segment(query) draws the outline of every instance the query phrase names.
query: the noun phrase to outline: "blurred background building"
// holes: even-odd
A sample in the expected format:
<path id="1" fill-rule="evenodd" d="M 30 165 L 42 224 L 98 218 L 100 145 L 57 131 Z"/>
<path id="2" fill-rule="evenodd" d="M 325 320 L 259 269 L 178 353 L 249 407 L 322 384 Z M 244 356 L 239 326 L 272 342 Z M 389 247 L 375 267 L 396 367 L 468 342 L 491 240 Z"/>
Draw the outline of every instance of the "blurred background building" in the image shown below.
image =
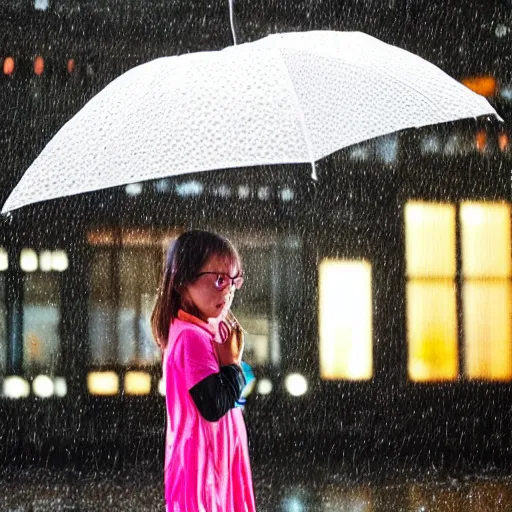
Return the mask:
<path id="1" fill-rule="evenodd" d="M 31 458 L 65 452 L 89 462 L 90 447 L 112 448 L 126 457 L 162 455 L 164 416 L 159 351 L 153 341 L 148 322 L 166 248 L 179 233 L 192 227 L 215 230 L 231 238 L 242 254 L 246 279 L 233 308 L 248 333 L 245 354 L 257 377 L 245 409 L 253 453 L 268 456 L 274 450 L 294 448 L 317 456 L 344 457 L 349 451 L 374 462 L 390 454 L 443 463 L 505 461 L 510 454 L 512 387 L 512 292 L 510 123 L 512 116 L 512 5 L 507 1 L 455 3 L 398 0 L 353 2 L 270 2 L 264 6 L 251 2 L 235 3 L 239 43 L 275 32 L 316 29 L 361 30 L 421 55 L 488 99 L 506 121 L 471 120 L 397 133 L 351 147 L 318 163 L 319 182 L 312 183 L 308 166 L 294 165 L 221 171 L 140 183 L 31 206 L 0 219 L 0 454 Z M 221 48 L 231 44 L 227 2 L 186 2 L 26 0 L 2 2 L 0 44 L 0 198 L 3 202 L 18 179 L 58 129 L 104 86 L 129 68 L 160 56 Z"/>

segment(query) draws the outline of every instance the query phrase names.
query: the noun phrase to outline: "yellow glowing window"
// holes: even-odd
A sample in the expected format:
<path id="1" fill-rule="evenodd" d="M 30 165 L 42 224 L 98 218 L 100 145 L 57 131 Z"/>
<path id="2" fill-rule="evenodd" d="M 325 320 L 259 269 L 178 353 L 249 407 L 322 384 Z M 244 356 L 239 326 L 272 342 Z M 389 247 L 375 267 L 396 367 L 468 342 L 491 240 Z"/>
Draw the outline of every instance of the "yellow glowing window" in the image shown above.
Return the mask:
<path id="1" fill-rule="evenodd" d="M 456 318 L 456 293 L 454 281 L 447 280 L 432 280 L 425 281 L 417 280 L 411 280 L 407 285 L 408 344 L 409 348 L 408 371 L 410 378 L 414 381 L 435 381 L 456 379 L 458 371 L 457 325 Z"/>
<path id="2" fill-rule="evenodd" d="M 510 204 L 501 203 L 474 203 L 466 202 L 460 206 L 463 285 L 464 347 L 465 370 L 468 377 L 474 379 L 497 380 L 512 380 L 512 290 L 511 277 L 512 273 Z"/>
<path id="3" fill-rule="evenodd" d="M 339 379 L 358 380 L 366 380 L 372 378 L 373 372 L 371 266 L 369 262 L 325 259 L 319 265 L 319 298 L 320 374 L 322 379 L 335 380 Z"/>
<path id="4" fill-rule="evenodd" d="M 405 211 L 406 245 L 406 258 L 407 276 L 417 278 L 425 277 L 432 278 L 454 278 L 456 269 L 455 234 L 455 207 L 449 204 L 433 203 L 411 201 L 406 204 Z"/>
<path id="5" fill-rule="evenodd" d="M 119 388 L 119 378 L 116 372 L 110 371 L 104 371 L 102 372 L 90 372 L 87 377 L 87 385 L 90 394 L 97 395 L 105 395 L 105 396 L 118 394 Z"/>
<path id="6" fill-rule="evenodd" d="M 406 311 L 408 352 L 408 374 L 412 381 L 440 381 L 457 379 L 458 369 L 457 323 L 455 276 L 456 272 L 455 229 L 455 206 L 447 204 L 410 201 L 405 208 L 406 261 L 407 283 L 406 297 L 407 305 Z"/>
<path id="7" fill-rule="evenodd" d="M 146 395 L 150 393 L 151 389 L 151 377 L 149 373 L 140 371 L 128 371 L 125 375 L 125 393 L 131 395 Z"/>

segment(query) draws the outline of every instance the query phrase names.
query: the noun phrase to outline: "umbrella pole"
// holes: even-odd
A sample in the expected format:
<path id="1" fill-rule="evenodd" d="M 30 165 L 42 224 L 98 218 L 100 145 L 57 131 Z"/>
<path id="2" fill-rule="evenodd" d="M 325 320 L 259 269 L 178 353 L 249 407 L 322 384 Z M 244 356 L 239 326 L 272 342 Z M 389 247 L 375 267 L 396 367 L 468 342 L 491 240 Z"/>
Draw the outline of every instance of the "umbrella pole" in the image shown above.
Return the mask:
<path id="1" fill-rule="evenodd" d="M 229 6 L 230 24 L 232 33 L 233 41 L 233 45 L 236 46 L 237 44 L 235 29 L 234 25 L 233 4 L 234 0 L 228 0 Z"/>

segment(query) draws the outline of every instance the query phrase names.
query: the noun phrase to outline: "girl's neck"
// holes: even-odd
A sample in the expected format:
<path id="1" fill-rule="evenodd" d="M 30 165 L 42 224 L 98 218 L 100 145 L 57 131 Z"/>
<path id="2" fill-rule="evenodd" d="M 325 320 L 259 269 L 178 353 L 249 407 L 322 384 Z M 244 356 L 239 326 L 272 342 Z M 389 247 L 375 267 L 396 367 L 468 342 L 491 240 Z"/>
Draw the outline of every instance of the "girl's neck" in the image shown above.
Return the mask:
<path id="1" fill-rule="evenodd" d="M 206 330 L 213 335 L 213 330 L 211 325 L 209 323 L 198 317 L 179 308 L 177 315 L 178 319 L 195 324 L 202 328 Z"/>

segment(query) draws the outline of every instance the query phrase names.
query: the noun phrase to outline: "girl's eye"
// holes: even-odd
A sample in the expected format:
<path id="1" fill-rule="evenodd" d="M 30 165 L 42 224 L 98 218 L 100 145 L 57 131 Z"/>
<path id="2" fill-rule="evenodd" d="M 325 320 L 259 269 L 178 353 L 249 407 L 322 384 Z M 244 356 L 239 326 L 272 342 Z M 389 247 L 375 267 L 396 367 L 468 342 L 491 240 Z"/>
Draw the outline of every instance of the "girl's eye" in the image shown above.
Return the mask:
<path id="1" fill-rule="evenodd" d="M 219 287 L 223 287 L 225 284 L 225 277 L 222 275 L 218 275 L 216 281 L 216 286 Z"/>

